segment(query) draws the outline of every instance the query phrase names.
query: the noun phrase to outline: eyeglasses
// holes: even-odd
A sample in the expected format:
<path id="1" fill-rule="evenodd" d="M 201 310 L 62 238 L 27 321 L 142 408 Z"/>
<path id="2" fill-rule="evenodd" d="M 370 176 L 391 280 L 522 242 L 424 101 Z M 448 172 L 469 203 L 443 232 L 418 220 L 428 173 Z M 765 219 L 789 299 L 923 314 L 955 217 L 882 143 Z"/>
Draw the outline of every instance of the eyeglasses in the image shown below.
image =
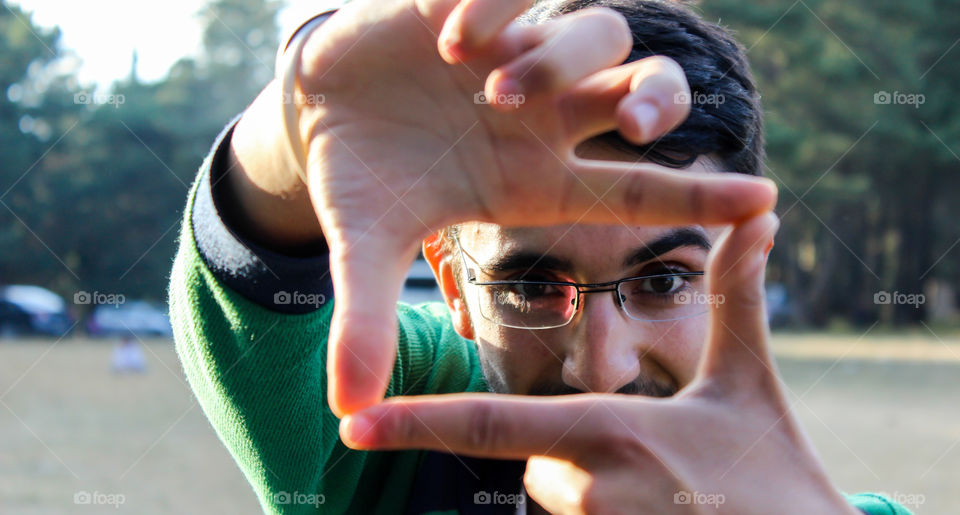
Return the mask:
<path id="1" fill-rule="evenodd" d="M 705 314 L 713 303 L 705 291 L 702 271 L 662 273 L 630 277 L 604 283 L 578 283 L 566 281 L 539 281 L 517 280 L 478 281 L 474 270 L 467 265 L 467 256 L 455 234 L 454 236 L 467 276 L 468 283 L 476 287 L 481 317 L 503 327 L 526 329 L 549 329 L 565 326 L 573 320 L 579 310 L 581 294 L 607 292 L 615 292 L 615 302 L 628 318 L 639 321 L 654 322 L 674 321 Z M 471 257 L 471 261 L 479 268 L 479 264 Z"/>

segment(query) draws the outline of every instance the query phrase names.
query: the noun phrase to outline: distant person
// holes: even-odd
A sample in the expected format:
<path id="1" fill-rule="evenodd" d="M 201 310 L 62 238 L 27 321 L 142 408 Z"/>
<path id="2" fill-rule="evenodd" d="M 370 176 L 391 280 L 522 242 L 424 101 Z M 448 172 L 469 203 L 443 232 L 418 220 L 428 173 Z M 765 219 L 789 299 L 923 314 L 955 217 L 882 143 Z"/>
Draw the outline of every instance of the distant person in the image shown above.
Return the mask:
<path id="1" fill-rule="evenodd" d="M 146 373 L 146 361 L 142 349 L 132 336 L 126 335 L 115 345 L 112 354 L 112 371 L 117 374 L 132 373 Z"/>

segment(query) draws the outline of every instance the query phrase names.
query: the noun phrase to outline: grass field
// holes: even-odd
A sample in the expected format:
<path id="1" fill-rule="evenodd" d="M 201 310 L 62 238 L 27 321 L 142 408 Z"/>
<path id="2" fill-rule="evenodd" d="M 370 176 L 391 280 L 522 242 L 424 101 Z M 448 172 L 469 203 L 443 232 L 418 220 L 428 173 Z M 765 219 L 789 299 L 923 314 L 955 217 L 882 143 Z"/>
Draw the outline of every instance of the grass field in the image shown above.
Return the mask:
<path id="1" fill-rule="evenodd" d="M 259 513 L 257 500 L 195 403 L 169 341 L 146 341 L 149 372 L 139 376 L 114 376 L 108 370 L 112 342 L 69 339 L 56 343 L 44 340 L 0 341 L 0 514 L 103 513 Z M 785 334 L 774 337 L 779 366 L 791 393 L 790 398 L 835 481 L 844 491 L 885 491 L 920 513 L 954 513 L 960 503 L 960 403 L 960 338 L 938 339 L 930 335 L 872 337 Z"/>

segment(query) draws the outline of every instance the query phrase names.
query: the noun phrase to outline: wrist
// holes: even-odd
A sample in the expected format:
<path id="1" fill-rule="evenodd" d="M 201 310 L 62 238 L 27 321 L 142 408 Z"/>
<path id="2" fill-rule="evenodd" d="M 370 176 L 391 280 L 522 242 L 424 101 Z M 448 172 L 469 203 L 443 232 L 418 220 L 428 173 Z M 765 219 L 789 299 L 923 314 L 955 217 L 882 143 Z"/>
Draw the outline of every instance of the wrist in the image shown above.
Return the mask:
<path id="1" fill-rule="evenodd" d="M 279 48 L 275 64 L 276 81 L 280 91 L 279 114 L 287 144 L 283 147 L 287 152 L 286 161 L 295 163 L 295 170 L 303 183 L 307 182 L 307 162 L 305 145 L 300 128 L 300 112 L 304 106 L 317 103 L 306 99 L 310 98 L 300 90 L 302 56 L 307 39 L 337 10 L 330 10 L 314 16 L 296 28 Z"/>
<path id="2" fill-rule="evenodd" d="M 242 116 L 233 132 L 228 155 L 227 172 L 215 184 L 213 193 L 225 217 L 229 219 L 230 225 L 258 244 L 275 251 L 295 255 L 304 250 L 314 250 L 324 242 L 323 233 L 308 192 L 289 153 L 285 148 L 287 144 L 278 111 L 275 107 L 279 94 L 277 85 L 274 81 L 267 87 Z"/>

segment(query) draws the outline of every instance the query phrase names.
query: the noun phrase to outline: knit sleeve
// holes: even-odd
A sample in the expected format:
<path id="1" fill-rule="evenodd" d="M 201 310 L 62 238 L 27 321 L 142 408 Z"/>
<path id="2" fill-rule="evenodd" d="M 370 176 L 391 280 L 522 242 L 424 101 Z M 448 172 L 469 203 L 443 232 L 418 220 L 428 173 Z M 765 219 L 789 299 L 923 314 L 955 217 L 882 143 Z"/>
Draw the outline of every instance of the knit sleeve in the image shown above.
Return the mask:
<path id="1" fill-rule="evenodd" d="M 334 305 L 332 285 L 306 279 L 290 281 L 289 277 L 326 277 L 326 262 L 322 257 L 285 265 L 250 247 L 230 231 L 218 226 L 211 231 L 220 237 L 198 244 L 195 214 L 223 148 L 228 145 L 230 132 L 228 127 L 202 166 L 188 199 L 169 285 L 170 316 L 173 324 L 176 348 L 187 378 L 201 408 L 254 489 L 265 513 L 324 513 L 391 512 L 405 504 L 421 455 L 417 452 L 360 452 L 347 449 L 338 438 L 338 420 L 327 406 L 325 361 L 328 332 Z M 387 395 L 480 391 L 485 389 L 474 345 L 455 334 L 444 305 L 398 306 L 398 353 Z M 310 309 L 288 309 L 296 294 Z M 204 224 L 216 226 L 223 222 L 209 213 Z M 302 291 L 288 291 L 299 282 Z M 216 213 L 214 203 L 204 206 Z"/>
<path id="2" fill-rule="evenodd" d="M 912 515 L 912 512 L 905 507 L 882 495 L 875 493 L 860 493 L 856 494 L 847 494 L 846 498 L 852 505 L 867 515 Z"/>

